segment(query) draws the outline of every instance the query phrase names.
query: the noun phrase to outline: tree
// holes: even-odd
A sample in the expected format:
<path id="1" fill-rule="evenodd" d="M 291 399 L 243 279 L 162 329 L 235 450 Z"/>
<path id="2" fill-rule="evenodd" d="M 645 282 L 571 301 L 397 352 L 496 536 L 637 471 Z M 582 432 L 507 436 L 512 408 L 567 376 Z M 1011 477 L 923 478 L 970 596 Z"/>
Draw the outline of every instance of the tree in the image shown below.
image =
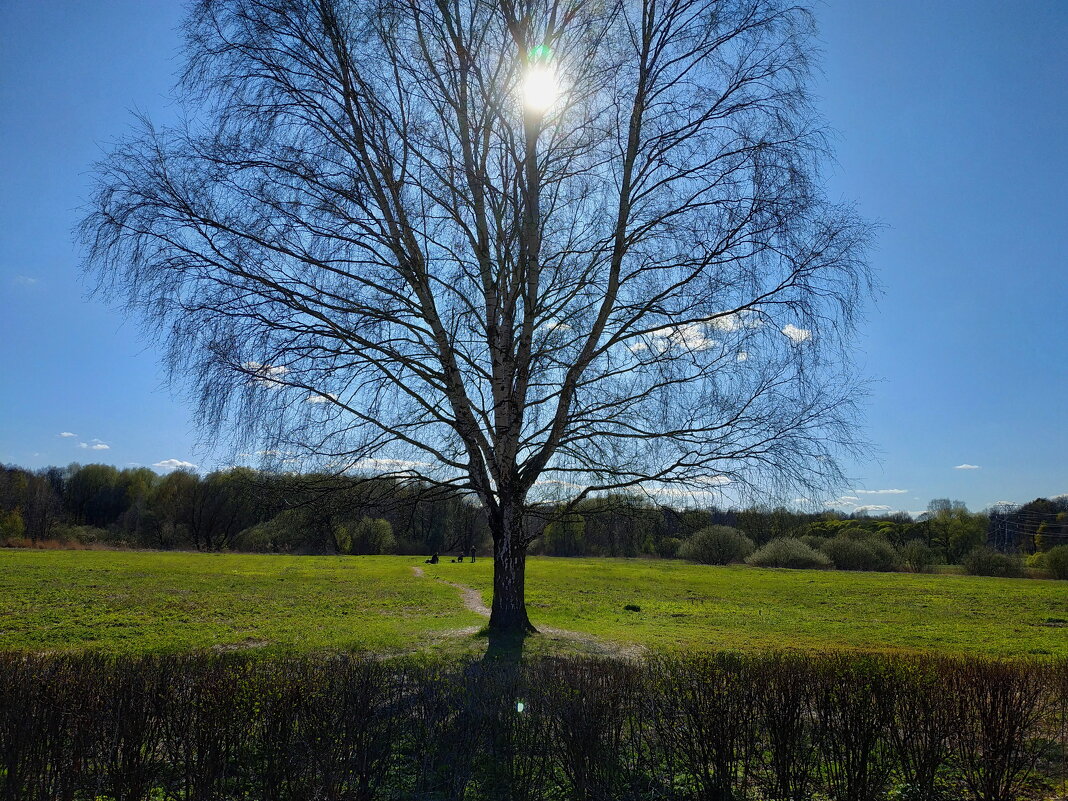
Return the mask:
<path id="1" fill-rule="evenodd" d="M 976 548 L 986 543 L 989 525 L 989 516 L 983 513 L 970 513 L 963 502 L 946 499 L 933 499 L 927 506 L 926 521 L 934 542 L 944 548 L 948 559 L 953 563 L 959 563 L 966 555 Z"/>
<path id="2" fill-rule="evenodd" d="M 253 493 L 254 477 L 250 470 L 238 469 L 214 472 L 192 485 L 185 509 L 185 522 L 192 540 L 198 550 L 218 551 L 228 548 L 239 532 L 262 521 L 262 509 Z"/>
<path id="3" fill-rule="evenodd" d="M 851 209 L 825 200 L 819 170 L 828 154 L 823 130 L 807 93 L 814 28 L 808 11 L 780 0 L 645 0 L 633 2 L 342 0 L 197 0 L 186 24 L 186 65 L 178 91 L 187 121 L 165 130 L 145 122 L 97 167 L 98 185 L 81 229 L 89 268 L 107 295 L 122 298 L 166 344 L 174 381 L 192 382 L 204 425 L 283 460 L 302 459 L 336 471 L 364 471 L 466 490 L 484 506 L 494 544 L 493 633 L 532 630 L 524 603 L 525 550 L 545 522 L 535 514 L 551 494 L 571 505 L 607 492 L 683 493 L 816 491 L 841 479 L 836 459 L 854 443 L 853 407 L 859 393 L 844 350 L 867 279 L 863 256 L 870 229 Z"/>

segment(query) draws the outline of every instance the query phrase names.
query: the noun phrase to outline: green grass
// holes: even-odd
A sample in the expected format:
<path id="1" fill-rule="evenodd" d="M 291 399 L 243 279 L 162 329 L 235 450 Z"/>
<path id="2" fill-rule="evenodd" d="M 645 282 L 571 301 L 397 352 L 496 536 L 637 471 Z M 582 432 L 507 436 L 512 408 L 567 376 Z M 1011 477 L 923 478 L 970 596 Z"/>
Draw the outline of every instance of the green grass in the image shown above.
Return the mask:
<path id="1" fill-rule="evenodd" d="M 527 607 L 533 623 L 574 630 L 621 644 L 640 644 L 655 650 L 851 650 L 948 653 L 995 656 L 1068 655 L 1068 582 L 945 575 L 929 575 L 697 566 L 674 561 L 533 558 L 527 568 Z M 488 560 L 471 565 L 438 564 L 433 572 L 479 589 L 489 602 L 492 564 Z M 627 604 L 640 606 L 640 612 L 624 611 Z"/>
<path id="2" fill-rule="evenodd" d="M 411 575 L 412 560 L 395 557 L 302 557 L 265 555 L 92 551 L 5 551 L 0 552 L 0 648 L 27 650 L 100 650 L 112 652 L 160 652 L 208 648 L 251 647 L 277 651 L 302 651 L 328 648 L 388 651 L 432 646 L 441 632 L 481 624 L 482 618 L 466 610 L 452 587 Z"/>
<path id="3" fill-rule="evenodd" d="M 209 648 L 254 647 L 269 651 L 304 651 L 328 648 L 388 651 L 477 648 L 478 639 L 445 635 L 484 624 L 484 619 L 464 609 L 457 592 L 434 576 L 478 588 L 489 603 L 493 563 L 425 565 L 426 578 L 415 578 L 410 567 L 421 564 L 417 557 L 307 557 L 138 552 L 0 550 L 0 649 L 156 652 Z M 532 621 L 622 645 L 640 644 L 654 650 L 713 649 L 819 651 L 837 649 L 947 653 L 997 656 L 1068 655 L 1068 583 L 1045 580 L 1000 579 L 947 575 L 878 574 L 706 567 L 667 561 L 533 558 L 528 563 L 527 599 Z M 623 611 L 627 604 L 640 606 L 639 612 Z"/>

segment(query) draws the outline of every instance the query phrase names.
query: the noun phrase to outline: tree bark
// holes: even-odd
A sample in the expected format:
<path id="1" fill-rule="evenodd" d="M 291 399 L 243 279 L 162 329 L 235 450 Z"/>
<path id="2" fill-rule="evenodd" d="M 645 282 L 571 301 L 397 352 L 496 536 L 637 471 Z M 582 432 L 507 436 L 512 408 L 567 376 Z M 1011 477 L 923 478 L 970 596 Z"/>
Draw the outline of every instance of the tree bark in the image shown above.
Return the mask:
<path id="1" fill-rule="evenodd" d="M 493 595 L 489 627 L 491 634 L 505 636 L 520 636 L 537 631 L 529 620 L 525 605 L 525 566 L 526 556 L 523 538 L 521 511 L 509 505 L 502 508 L 494 532 L 494 576 Z"/>

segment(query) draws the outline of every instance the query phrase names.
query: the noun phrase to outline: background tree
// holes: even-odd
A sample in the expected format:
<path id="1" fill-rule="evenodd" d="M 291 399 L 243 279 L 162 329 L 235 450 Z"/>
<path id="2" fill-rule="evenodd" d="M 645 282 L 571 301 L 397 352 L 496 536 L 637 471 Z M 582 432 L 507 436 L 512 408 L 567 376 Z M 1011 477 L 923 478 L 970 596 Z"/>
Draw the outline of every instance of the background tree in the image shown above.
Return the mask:
<path id="1" fill-rule="evenodd" d="M 165 131 L 146 124 L 106 158 L 83 230 L 90 268 L 168 344 L 174 380 L 194 386 L 204 422 L 282 459 L 307 459 L 336 471 L 362 470 L 463 489 L 478 496 L 493 536 L 495 568 L 491 631 L 531 630 L 524 603 L 525 550 L 543 525 L 528 513 L 552 491 L 570 504 L 612 491 L 682 492 L 819 490 L 840 478 L 836 459 L 853 441 L 852 410 L 858 391 L 842 350 L 866 283 L 862 255 L 870 229 L 848 208 L 828 203 L 820 189 L 826 139 L 807 92 L 814 27 L 806 9 L 776 0 L 708 0 L 432 2 L 409 0 L 197 0 L 189 13 L 181 97 L 188 121 Z"/>

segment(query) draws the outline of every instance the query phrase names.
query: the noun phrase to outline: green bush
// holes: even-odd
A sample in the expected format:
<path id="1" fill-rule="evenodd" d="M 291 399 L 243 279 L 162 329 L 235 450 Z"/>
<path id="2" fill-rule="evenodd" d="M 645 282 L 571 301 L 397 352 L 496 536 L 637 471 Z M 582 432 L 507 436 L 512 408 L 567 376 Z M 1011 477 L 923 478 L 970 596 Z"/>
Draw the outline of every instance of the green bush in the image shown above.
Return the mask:
<path id="1" fill-rule="evenodd" d="M 387 520 L 364 517 L 358 522 L 349 528 L 347 532 L 351 538 L 351 553 L 356 554 L 374 555 L 391 553 L 395 548 L 396 543 L 392 531 L 392 526 Z"/>
<path id="2" fill-rule="evenodd" d="M 1026 557 L 1025 562 L 1026 567 L 1031 569 L 1044 570 L 1048 569 L 1045 552 L 1039 551 Z"/>
<path id="3" fill-rule="evenodd" d="M 1002 553 L 984 545 L 972 549 L 964 558 L 962 563 L 967 573 L 978 576 L 1003 577 L 1021 577 L 1023 573 L 1022 561 L 1018 557 Z"/>
<path id="4" fill-rule="evenodd" d="M 799 539 L 811 548 L 818 551 L 822 549 L 823 544 L 828 541 L 828 538 L 811 534 L 800 536 Z"/>
<path id="5" fill-rule="evenodd" d="M 1065 580 L 1068 579 L 1068 545 L 1059 545 L 1045 552 L 1045 566 L 1052 574 L 1055 579 Z"/>
<path id="6" fill-rule="evenodd" d="M 674 537 L 664 537 L 659 542 L 657 546 L 657 553 L 662 558 L 673 558 L 677 556 L 679 548 L 683 541 Z"/>
<path id="7" fill-rule="evenodd" d="M 795 538 L 779 538 L 771 541 L 756 551 L 745 560 L 748 565 L 760 567 L 776 567 L 800 569 L 805 568 L 826 568 L 831 566 L 831 560 L 824 554 L 810 547 L 800 540 Z"/>
<path id="8" fill-rule="evenodd" d="M 743 560 L 753 552 L 755 546 L 752 541 L 738 530 L 727 526 L 711 526 L 695 533 L 678 547 L 678 557 L 703 564 L 723 565 Z"/>
<path id="9" fill-rule="evenodd" d="M 902 557 L 905 564 L 911 572 L 922 573 L 930 572 L 933 567 L 937 562 L 937 553 L 921 539 L 912 539 L 902 547 Z"/>
<path id="10" fill-rule="evenodd" d="M 864 540 L 843 536 L 824 541 L 820 550 L 832 561 L 837 569 L 886 572 L 896 570 L 900 563 L 899 555 L 892 545 L 878 537 L 870 537 Z"/>

